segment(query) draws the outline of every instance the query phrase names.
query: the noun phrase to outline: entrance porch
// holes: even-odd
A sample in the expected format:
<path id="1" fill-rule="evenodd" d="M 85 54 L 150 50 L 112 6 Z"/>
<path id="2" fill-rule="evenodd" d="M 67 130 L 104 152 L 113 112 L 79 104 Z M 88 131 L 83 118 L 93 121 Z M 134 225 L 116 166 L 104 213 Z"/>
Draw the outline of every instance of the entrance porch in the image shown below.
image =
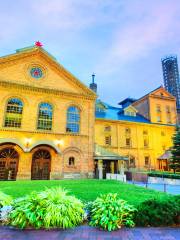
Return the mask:
<path id="1" fill-rule="evenodd" d="M 122 156 L 121 156 L 102 147 L 96 144 L 95 149 L 95 154 L 94 158 L 95 162 L 95 177 L 101 179 L 115 179 L 123 181 L 126 181 L 126 177 L 124 173 L 124 161 L 128 161 L 128 157 Z"/>
<path id="2" fill-rule="evenodd" d="M 170 150 L 166 150 L 157 160 L 158 160 L 158 166 L 159 170 L 164 171 L 169 171 L 169 159 L 171 158 L 171 154 Z"/>

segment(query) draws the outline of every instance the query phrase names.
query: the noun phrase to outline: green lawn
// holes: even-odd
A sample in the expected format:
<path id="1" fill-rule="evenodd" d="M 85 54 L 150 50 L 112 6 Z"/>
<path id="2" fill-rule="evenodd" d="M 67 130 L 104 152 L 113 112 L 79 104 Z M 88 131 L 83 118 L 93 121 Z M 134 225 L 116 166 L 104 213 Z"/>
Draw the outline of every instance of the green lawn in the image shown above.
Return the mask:
<path id="1" fill-rule="evenodd" d="M 130 203 L 136 205 L 143 201 L 147 199 L 158 197 L 166 197 L 169 195 L 153 190 L 145 189 L 145 188 L 133 185 L 128 184 L 113 180 L 100 180 L 91 179 L 87 180 L 61 180 L 39 181 L 14 181 L 10 182 L 0 181 L 0 191 L 1 191 L 14 197 L 15 198 L 25 195 L 33 191 L 41 191 L 47 188 L 55 187 L 56 186 L 60 186 L 68 190 L 70 194 L 74 195 L 84 201 L 90 201 L 94 199 L 101 194 L 109 193 L 109 192 L 113 193 L 117 192 L 121 198 L 126 200 Z"/>

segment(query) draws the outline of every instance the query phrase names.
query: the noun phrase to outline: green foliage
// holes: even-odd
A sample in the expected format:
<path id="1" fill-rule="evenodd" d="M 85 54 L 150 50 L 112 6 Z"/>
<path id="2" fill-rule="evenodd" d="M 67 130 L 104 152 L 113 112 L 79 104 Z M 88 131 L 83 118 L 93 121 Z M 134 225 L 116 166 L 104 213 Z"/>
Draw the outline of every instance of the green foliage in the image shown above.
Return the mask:
<path id="1" fill-rule="evenodd" d="M 180 128 L 178 127 L 177 126 L 176 131 L 173 137 L 173 147 L 171 151 L 172 155 L 172 156 L 169 163 L 169 167 L 174 170 L 174 174 L 176 171 L 180 171 Z"/>
<path id="2" fill-rule="evenodd" d="M 176 174 L 164 173 L 159 173 L 151 172 L 153 173 L 148 173 L 148 176 L 155 177 L 167 178 L 174 179 L 180 179 L 180 174 Z"/>
<path id="3" fill-rule="evenodd" d="M 119 228 L 121 228 L 121 226 L 133 227 L 134 225 L 133 219 L 133 215 L 136 210 L 133 206 L 129 205 L 126 201 L 117 198 L 117 194 L 115 194 L 109 193 L 109 194 L 100 196 L 92 203 L 91 212 L 91 218 L 90 225 L 99 227 L 109 231 L 115 230 Z"/>
<path id="4" fill-rule="evenodd" d="M 156 226 L 154 227 L 161 226 L 169 226 L 178 223 L 180 215 L 180 196 L 175 196 L 175 197 L 164 199 L 153 199 L 145 201 L 138 206 L 137 210 L 138 210 L 135 215 L 135 221 L 136 225 L 141 226 Z"/>
<path id="5" fill-rule="evenodd" d="M 82 202 L 73 196 L 68 196 L 66 191 L 59 188 L 52 189 L 48 189 L 42 192 L 38 193 L 34 192 L 27 196 L 16 200 L 13 205 L 13 209 L 10 214 L 9 219 L 11 225 L 16 226 L 20 228 L 32 227 L 37 229 L 42 228 L 54 228 L 58 227 L 63 229 L 70 228 L 76 226 L 82 222 L 84 214 L 83 206 Z"/>
<path id="6" fill-rule="evenodd" d="M 0 191 L 0 208 L 4 206 L 8 206 L 11 205 L 12 201 L 12 197 Z"/>

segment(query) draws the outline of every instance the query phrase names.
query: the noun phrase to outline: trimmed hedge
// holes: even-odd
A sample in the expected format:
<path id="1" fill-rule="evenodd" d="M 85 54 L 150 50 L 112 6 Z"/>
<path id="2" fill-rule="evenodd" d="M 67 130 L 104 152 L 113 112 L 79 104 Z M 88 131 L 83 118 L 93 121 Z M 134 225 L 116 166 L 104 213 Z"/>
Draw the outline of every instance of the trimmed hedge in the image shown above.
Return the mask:
<path id="1" fill-rule="evenodd" d="M 180 174 L 176 174 L 164 173 L 148 173 L 148 176 L 151 177 L 158 177 L 163 178 L 176 179 L 180 179 Z"/>

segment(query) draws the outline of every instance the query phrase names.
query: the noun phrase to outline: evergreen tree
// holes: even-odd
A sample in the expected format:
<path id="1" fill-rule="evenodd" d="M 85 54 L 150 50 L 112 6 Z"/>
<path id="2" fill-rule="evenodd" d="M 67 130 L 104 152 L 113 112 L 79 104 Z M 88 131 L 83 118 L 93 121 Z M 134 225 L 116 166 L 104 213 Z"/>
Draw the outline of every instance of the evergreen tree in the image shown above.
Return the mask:
<path id="1" fill-rule="evenodd" d="M 176 130 L 176 131 L 173 137 L 173 146 L 171 152 L 172 155 L 170 159 L 169 166 L 172 170 L 173 168 L 174 174 L 176 171 L 180 171 L 180 129 L 177 125 Z"/>

